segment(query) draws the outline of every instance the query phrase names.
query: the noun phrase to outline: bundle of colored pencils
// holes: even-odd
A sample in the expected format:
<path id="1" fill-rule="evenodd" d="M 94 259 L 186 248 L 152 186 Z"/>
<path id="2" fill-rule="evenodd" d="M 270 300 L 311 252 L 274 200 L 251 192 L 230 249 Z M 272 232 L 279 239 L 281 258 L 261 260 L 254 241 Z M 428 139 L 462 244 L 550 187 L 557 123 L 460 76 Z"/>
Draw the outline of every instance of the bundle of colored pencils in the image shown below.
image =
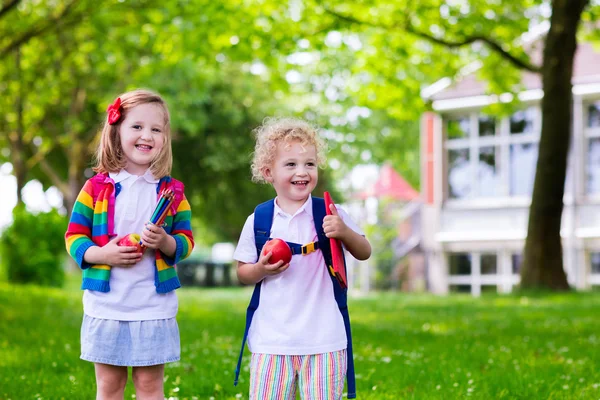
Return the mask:
<path id="1" fill-rule="evenodd" d="M 173 202 L 174 198 L 174 192 L 169 189 L 165 189 L 161 194 L 154 211 L 149 221 L 152 224 L 161 227 L 163 224 L 168 214 L 168 211 Z M 143 244 L 141 248 L 144 248 Z"/>

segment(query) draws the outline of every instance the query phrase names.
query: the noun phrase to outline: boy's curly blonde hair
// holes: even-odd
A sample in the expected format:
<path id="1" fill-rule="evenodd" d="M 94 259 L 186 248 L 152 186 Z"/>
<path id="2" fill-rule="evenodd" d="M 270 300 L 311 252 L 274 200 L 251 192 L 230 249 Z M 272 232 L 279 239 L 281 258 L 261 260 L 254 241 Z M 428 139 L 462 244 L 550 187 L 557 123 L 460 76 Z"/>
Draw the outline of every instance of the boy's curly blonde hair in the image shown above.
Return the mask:
<path id="1" fill-rule="evenodd" d="M 317 165 L 322 168 L 326 161 L 327 144 L 319 135 L 318 128 L 303 120 L 295 118 L 285 117 L 283 118 L 266 118 L 261 126 L 253 130 L 256 137 L 256 144 L 251 165 L 252 173 L 252 180 L 261 183 L 267 183 L 263 175 L 263 171 L 267 168 L 272 167 L 275 157 L 278 142 L 284 141 L 286 145 L 290 145 L 292 141 L 299 141 L 303 147 L 314 145 L 316 149 L 317 157 Z"/>

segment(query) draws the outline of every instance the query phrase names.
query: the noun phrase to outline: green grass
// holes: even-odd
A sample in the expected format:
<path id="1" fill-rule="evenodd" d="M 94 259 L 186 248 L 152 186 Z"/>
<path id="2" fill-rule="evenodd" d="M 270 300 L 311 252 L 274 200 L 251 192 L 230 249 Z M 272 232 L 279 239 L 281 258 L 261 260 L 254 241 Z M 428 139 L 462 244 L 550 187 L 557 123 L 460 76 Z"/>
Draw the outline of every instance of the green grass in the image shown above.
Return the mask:
<path id="1" fill-rule="evenodd" d="M 579 293 L 520 296 L 487 295 L 480 299 L 463 296 L 437 297 L 429 295 L 408 295 L 386 293 L 350 300 L 354 339 L 358 399 L 600 399 L 600 296 L 595 293 Z M 73 281 L 63 290 L 0 283 L 0 399 L 91 399 L 95 394 L 93 364 L 79 360 L 79 332 L 82 315 L 81 293 Z M 165 396 L 181 399 L 224 399 L 247 398 L 249 357 L 245 357 L 245 366 L 239 387 L 231 385 L 244 322 L 245 307 L 250 295 L 250 289 L 213 289 L 187 288 L 179 290 L 180 308 L 178 319 L 181 332 L 182 362 L 167 365 L 165 372 Z M 125 398 L 132 398 L 133 390 L 130 380 Z"/>

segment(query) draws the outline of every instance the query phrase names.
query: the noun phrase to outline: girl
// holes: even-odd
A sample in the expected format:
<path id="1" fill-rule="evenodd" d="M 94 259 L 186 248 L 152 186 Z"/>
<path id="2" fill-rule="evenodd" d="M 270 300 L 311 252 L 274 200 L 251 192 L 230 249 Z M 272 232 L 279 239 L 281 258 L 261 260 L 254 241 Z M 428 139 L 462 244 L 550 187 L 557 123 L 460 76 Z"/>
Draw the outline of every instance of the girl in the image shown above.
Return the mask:
<path id="1" fill-rule="evenodd" d="M 325 212 L 323 199 L 310 197 L 318 181 L 318 166 L 324 164 L 325 145 L 314 128 L 304 121 L 293 119 L 272 119 L 256 130 L 257 140 L 252 166 L 253 180 L 272 184 L 278 196 L 274 200 L 259 205 L 245 223 L 234 256 L 238 263 L 237 273 L 241 282 L 256 285 L 247 316 L 248 345 L 252 354 L 250 373 L 250 399 L 295 400 L 297 389 L 304 400 L 338 400 L 342 398 L 345 378 L 348 374 L 348 398 L 355 398 L 350 329 L 346 303 L 346 290 L 330 277 L 325 260 L 329 238 L 337 238 L 356 259 L 365 260 L 370 256 L 371 247 L 359 228 L 343 210 L 331 207 L 332 215 L 324 216 Z M 260 249 L 264 235 L 299 244 L 305 244 L 288 265 L 281 260 L 274 263 L 269 262 L 272 253 L 262 254 Z M 236 372 L 236 383 L 240 368 L 241 357 Z"/>
<path id="2" fill-rule="evenodd" d="M 166 104 L 158 94 L 144 90 L 135 90 L 121 95 L 109 108 L 97 151 L 96 175 L 87 181 L 76 200 L 65 237 L 67 250 L 83 270 L 83 300 L 84 316 L 81 331 L 81 358 L 94 363 L 96 378 L 98 399 L 122 399 L 128 376 L 128 366 L 132 367 L 132 377 L 138 399 L 163 399 L 164 363 L 180 360 L 179 332 L 176 318 L 178 302 L 174 289 L 181 287 L 174 268 L 177 262 L 189 256 L 194 244 L 190 224 L 190 207 L 183 192 L 183 184 L 169 176 L 172 164 L 170 119 Z M 175 199 L 163 226 L 156 226 L 148 223 L 161 192 L 166 189 L 174 190 Z M 145 252 L 134 246 L 118 246 L 118 240 L 131 233 L 140 233 Z"/>

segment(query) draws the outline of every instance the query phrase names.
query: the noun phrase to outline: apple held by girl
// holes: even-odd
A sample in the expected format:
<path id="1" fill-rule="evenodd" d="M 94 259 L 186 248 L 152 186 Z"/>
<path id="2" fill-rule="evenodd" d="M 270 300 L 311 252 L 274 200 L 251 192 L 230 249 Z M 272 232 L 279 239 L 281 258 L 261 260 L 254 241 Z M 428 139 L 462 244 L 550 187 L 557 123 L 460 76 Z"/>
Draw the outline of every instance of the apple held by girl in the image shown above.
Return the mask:
<path id="1" fill-rule="evenodd" d="M 135 233 L 130 233 L 118 241 L 118 246 L 131 246 L 136 247 L 136 252 L 141 253 L 142 253 L 144 249 L 141 244 L 141 238 L 139 234 Z"/>

